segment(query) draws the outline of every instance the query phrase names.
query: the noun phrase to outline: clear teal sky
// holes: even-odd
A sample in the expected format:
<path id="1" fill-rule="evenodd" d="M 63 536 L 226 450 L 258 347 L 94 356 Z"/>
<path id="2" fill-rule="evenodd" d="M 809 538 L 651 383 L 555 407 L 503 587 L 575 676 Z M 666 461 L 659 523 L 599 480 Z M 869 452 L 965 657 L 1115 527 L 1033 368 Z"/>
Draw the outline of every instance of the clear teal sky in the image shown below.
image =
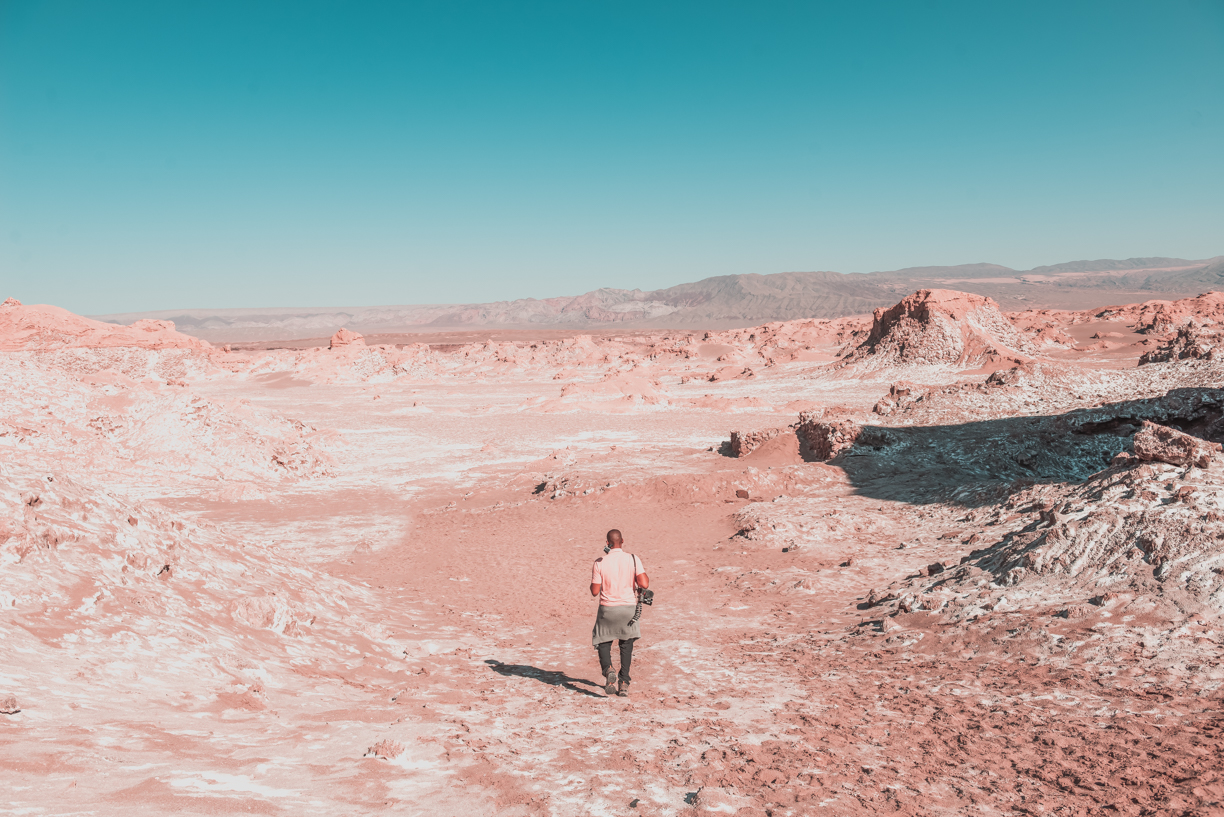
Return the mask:
<path id="1" fill-rule="evenodd" d="M 470 301 L 577 293 L 600 286 L 655 288 L 717 274 L 825 269 L 851 271 L 988 261 L 1021 268 L 1082 258 L 1164 255 L 1203 257 L 1224 253 L 1224 0 L 892 2 L 428 2 L 32 2 L 0 0 L 0 294 L 90 313 L 193 307 L 344 305 Z"/>

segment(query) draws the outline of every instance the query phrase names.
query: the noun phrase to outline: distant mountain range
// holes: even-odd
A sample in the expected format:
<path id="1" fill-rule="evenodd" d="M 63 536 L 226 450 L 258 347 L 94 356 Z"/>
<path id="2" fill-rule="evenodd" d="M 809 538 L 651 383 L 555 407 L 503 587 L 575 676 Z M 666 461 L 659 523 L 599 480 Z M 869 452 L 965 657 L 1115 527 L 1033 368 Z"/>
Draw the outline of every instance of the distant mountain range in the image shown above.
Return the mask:
<path id="1" fill-rule="evenodd" d="M 1162 298 L 1178 298 L 1224 288 L 1224 255 L 1209 259 L 1141 258 L 1072 262 L 1022 271 L 986 263 L 943 267 L 920 267 L 874 273 L 798 272 L 718 276 L 655 291 L 602 288 L 576 296 L 466 304 L 361 307 L 185 310 L 91 316 L 103 321 L 126 324 L 143 318 L 172 319 L 180 331 L 214 342 L 247 342 L 325 337 L 343 326 L 368 335 L 481 329 L 632 330 L 662 328 L 725 329 L 800 318 L 829 318 L 868 313 L 878 307 L 892 305 L 914 290 L 941 288 L 971 292 L 995 298 L 1006 311 L 1033 308 L 1079 309 Z"/>

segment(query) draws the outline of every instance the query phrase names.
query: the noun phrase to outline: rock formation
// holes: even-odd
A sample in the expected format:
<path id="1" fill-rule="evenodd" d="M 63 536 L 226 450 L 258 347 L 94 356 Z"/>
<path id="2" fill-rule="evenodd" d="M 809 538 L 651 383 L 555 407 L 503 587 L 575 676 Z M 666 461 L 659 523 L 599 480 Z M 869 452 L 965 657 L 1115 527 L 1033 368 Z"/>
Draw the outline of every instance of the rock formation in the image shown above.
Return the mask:
<path id="1" fill-rule="evenodd" d="M 1215 350 L 1224 339 L 1224 335 L 1218 325 L 1205 326 L 1197 321 L 1192 320 L 1178 327 L 1176 335 L 1162 343 L 1159 347 L 1142 355 L 1138 365 L 1190 359 L 1213 359 Z"/>
<path id="2" fill-rule="evenodd" d="M 1056 599 L 1059 592 L 1073 593 L 1079 587 L 1084 600 L 1101 593 L 1164 591 L 1175 599 L 1180 596 L 1224 610 L 1224 577 L 1216 570 L 1224 553 L 1224 516 L 1216 504 L 1224 479 L 1216 470 L 1200 470 L 1203 459 L 1193 459 L 1192 446 L 1174 445 L 1149 454 L 1153 462 L 1110 468 L 1073 490 L 1059 505 L 1053 524 L 1043 530 L 1023 532 L 1006 538 L 997 548 L 987 550 L 972 561 L 996 575 L 1001 584 L 1027 586 L 1034 593 Z M 1164 586 L 1149 589 L 1126 578 L 1142 579 L 1144 564 Z M 1058 580 L 1043 592 L 1039 576 Z"/>
<path id="3" fill-rule="evenodd" d="M 967 367 L 978 365 L 989 358 L 1026 356 L 1035 352 L 1032 343 L 1009 322 L 992 299 L 974 294 L 944 290 L 920 290 L 890 308 L 875 310 L 870 334 L 862 344 L 844 359 L 844 364 L 861 363 L 869 367 L 940 364 Z"/>
<path id="4" fill-rule="evenodd" d="M 826 461 L 832 459 L 845 450 L 853 446 L 863 430 L 863 426 L 851 421 L 827 421 L 815 418 L 805 413 L 801 415 L 796 432 L 801 442 L 808 447 L 816 461 Z"/>
<path id="5" fill-rule="evenodd" d="M 140 320 L 129 326 L 121 326 L 85 318 L 58 307 L 42 305 L 26 306 L 10 297 L 0 307 L 0 351 L 53 351 L 67 349 L 98 349 L 131 348 L 165 350 L 171 349 L 208 350 L 211 344 L 197 338 L 177 332 L 172 322 L 163 320 Z"/>
<path id="6" fill-rule="evenodd" d="M 911 384 L 895 383 L 890 386 L 889 394 L 877 402 L 873 408 L 873 413 L 881 415 L 888 415 L 899 409 L 911 405 L 919 396 L 919 389 Z"/>
<path id="7" fill-rule="evenodd" d="M 816 461 L 829 461 L 857 446 L 872 450 L 879 450 L 897 441 L 887 430 L 874 426 L 864 426 L 852 420 L 837 420 L 825 416 L 825 412 L 819 410 L 800 413 L 796 433 L 801 443 L 805 446 Z"/>
<path id="8" fill-rule="evenodd" d="M 731 431 L 730 444 L 732 455 L 738 458 L 746 456 L 761 446 L 785 432 L 784 428 L 768 428 L 763 430 L 749 431 Z"/>
<path id="9" fill-rule="evenodd" d="M 1149 422 L 1144 422 L 1142 429 L 1135 434 L 1133 442 L 1135 456 L 1144 461 L 1156 461 L 1181 466 L 1207 467 L 1213 455 L 1221 450 L 1221 444 L 1206 441 L 1168 427 Z"/>
<path id="10" fill-rule="evenodd" d="M 1208 292 L 1193 298 L 1186 298 L 1173 301 L 1163 300 L 1154 300 L 1126 307 L 1116 308 L 1112 314 L 1118 317 L 1127 317 L 1133 320 L 1137 331 L 1149 334 L 1163 334 L 1179 328 L 1192 320 L 1211 323 L 1224 322 L 1224 292 Z"/>
<path id="11" fill-rule="evenodd" d="M 356 332 L 351 331 L 346 328 L 341 328 L 334 333 L 330 339 L 329 348 L 334 349 L 342 348 L 350 346 L 366 346 L 364 336 Z"/>

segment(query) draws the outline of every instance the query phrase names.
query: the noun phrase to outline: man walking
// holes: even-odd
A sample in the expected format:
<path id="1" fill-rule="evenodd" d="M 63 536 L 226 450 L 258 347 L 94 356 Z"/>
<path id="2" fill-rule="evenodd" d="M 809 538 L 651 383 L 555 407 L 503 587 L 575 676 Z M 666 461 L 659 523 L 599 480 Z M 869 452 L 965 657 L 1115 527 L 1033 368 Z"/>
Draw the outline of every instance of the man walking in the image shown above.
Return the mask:
<path id="1" fill-rule="evenodd" d="M 606 694 L 627 697 L 630 684 L 630 671 L 634 642 L 641 636 L 636 614 L 638 589 L 647 589 L 650 583 L 641 559 L 622 550 L 623 540 L 620 530 L 609 530 L 606 537 L 609 548 L 606 555 L 594 561 L 590 593 L 599 599 L 598 613 L 593 632 L 593 644 L 598 652 Z M 618 677 L 612 668 L 611 649 L 613 640 L 619 641 L 620 660 L 619 687 L 617 683 Z"/>

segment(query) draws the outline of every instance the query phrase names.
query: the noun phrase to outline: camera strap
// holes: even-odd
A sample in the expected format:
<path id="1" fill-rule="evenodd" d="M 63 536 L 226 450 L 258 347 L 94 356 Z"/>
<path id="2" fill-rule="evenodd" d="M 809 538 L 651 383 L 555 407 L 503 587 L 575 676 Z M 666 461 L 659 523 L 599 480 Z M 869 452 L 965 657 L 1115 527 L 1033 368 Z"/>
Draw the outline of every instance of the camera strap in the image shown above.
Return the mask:
<path id="1" fill-rule="evenodd" d="M 630 554 L 633 561 L 633 574 L 631 587 L 633 587 L 637 601 L 635 613 L 629 624 L 630 627 L 637 623 L 641 616 L 643 608 L 643 603 L 640 590 L 637 585 L 636 581 L 638 562 L 635 554 Z"/>

